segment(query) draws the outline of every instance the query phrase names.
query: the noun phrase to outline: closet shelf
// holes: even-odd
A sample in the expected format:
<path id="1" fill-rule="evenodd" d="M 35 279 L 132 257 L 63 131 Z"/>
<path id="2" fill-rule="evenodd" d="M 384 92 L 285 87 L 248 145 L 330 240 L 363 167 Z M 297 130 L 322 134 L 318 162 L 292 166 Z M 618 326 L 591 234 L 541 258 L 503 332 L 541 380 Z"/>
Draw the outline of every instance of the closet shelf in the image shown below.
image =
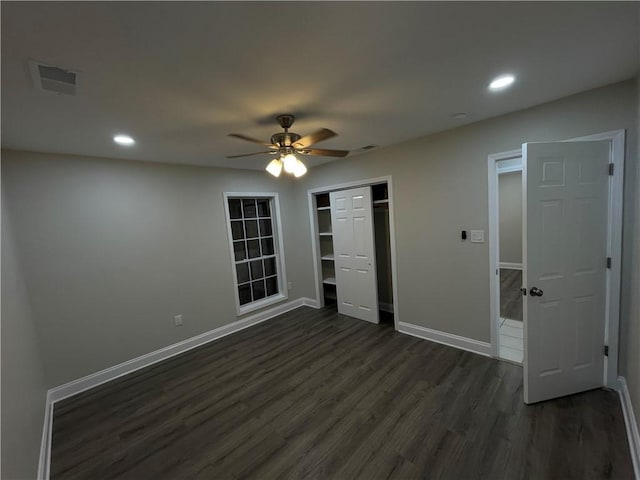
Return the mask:
<path id="1" fill-rule="evenodd" d="M 336 281 L 335 277 L 328 277 L 324 279 L 323 278 L 323 283 L 326 284 L 332 285 L 336 285 Z"/>
<path id="2" fill-rule="evenodd" d="M 332 236 L 332 233 L 330 232 L 320 232 L 319 235 L 322 236 Z"/>
<path id="3" fill-rule="evenodd" d="M 322 256 L 321 259 L 324 260 L 330 261 L 334 261 L 334 255 L 332 254 L 329 254 Z"/>
<path id="4" fill-rule="evenodd" d="M 317 210 L 320 211 L 326 211 L 330 210 L 331 207 L 330 206 L 327 206 L 323 207 L 318 207 Z"/>
<path id="5" fill-rule="evenodd" d="M 387 204 L 389 203 L 388 199 L 384 199 L 380 200 L 377 200 L 373 201 L 373 204 L 376 205 Z"/>

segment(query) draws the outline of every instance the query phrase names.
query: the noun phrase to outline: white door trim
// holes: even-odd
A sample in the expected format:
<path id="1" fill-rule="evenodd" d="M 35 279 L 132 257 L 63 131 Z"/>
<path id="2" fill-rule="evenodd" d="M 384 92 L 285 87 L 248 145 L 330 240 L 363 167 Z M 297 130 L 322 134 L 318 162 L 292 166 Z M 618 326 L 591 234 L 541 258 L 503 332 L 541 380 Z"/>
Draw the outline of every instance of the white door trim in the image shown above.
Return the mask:
<path id="1" fill-rule="evenodd" d="M 563 141 L 590 141 L 607 140 L 611 141 L 610 160 L 614 165 L 614 174 L 609 180 L 607 251 L 612 260 L 612 268 L 607 270 L 606 315 L 605 322 L 605 344 L 609 346 L 609 356 L 605 358 L 605 365 L 603 375 L 603 385 L 618 390 L 618 374 L 619 325 L 620 303 L 620 290 L 622 254 L 623 197 L 625 142 L 626 130 L 622 129 L 569 139 Z M 499 268 L 498 253 L 498 233 L 499 235 L 497 212 L 498 201 L 497 180 L 497 161 L 521 156 L 523 152 L 519 149 L 488 155 L 488 204 L 489 208 L 490 290 L 491 350 L 493 356 L 497 358 L 498 338 L 497 328 L 499 312 L 499 278 L 494 271 Z"/>
<path id="2" fill-rule="evenodd" d="M 318 232 L 317 218 L 315 208 L 314 195 L 316 194 L 358 187 L 370 186 L 387 182 L 388 191 L 389 226 L 390 232 L 391 266 L 393 298 L 394 329 L 398 330 L 400 318 L 399 315 L 399 302 L 397 282 L 398 281 L 395 232 L 394 206 L 393 184 L 392 175 L 355 181 L 339 184 L 313 188 L 307 191 L 312 249 L 315 281 L 316 299 L 319 308 L 324 307 L 324 298 L 322 294 L 322 271 L 319 245 L 317 240 Z"/>
<path id="3" fill-rule="evenodd" d="M 522 172 L 522 165 L 514 165 L 516 166 L 502 167 L 498 167 L 497 170 L 498 174 L 503 174 L 517 172 Z"/>

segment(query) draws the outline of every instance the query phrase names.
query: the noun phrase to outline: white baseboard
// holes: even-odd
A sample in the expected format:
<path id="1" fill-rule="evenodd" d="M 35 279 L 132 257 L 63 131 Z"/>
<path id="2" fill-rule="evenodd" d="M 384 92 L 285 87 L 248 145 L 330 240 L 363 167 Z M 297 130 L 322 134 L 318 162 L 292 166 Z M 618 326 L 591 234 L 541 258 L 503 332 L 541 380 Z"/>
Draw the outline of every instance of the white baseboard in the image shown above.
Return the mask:
<path id="1" fill-rule="evenodd" d="M 38 472 L 38 480 L 49 480 L 49 475 L 53 413 L 54 403 L 146 367 L 203 345 L 225 336 L 245 329 L 302 306 L 307 306 L 319 309 L 317 300 L 303 297 L 295 300 L 280 304 L 237 321 L 163 348 L 56 387 L 48 391 L 46 404 Z"/>
<path id="2" fill-rule="evenodd" d="M 499 262 L 499 268 L 508 269 L 524 270 L 523 269 L 523 264 L 521 263 L 503 262 Z"/>
<path id="3" fill-rule="evenodd" d="M 407 334 L 464 350 L 479 354 L 485 356 L 491 356 L 491 344 L 468 338 L 415 325 L 402 322 L 398 322 L 398 332 Z"/>
<path id="4" fill-rule="evenodd" d="M 316 299 L 312 299 L 307 297 L 303 297 L 301 300 L 303 301 L 303 305 L 306 306 L 313 308 L 318 309 L 320 308 L 319 303 Z"/>
<path id="5" fill-rule="evenodd" d="M 620 399 L 629 443 L 630 451 L 636 479 L 640 480 L 640 436 L 636 419 L 626 381 L 625 377 L 619 376 L 618 378 Z"/>
<path id="6" fill-rule="evenodd" d="M 379 310 L 389 313 L 394 313 L 393 305 L 392 303 L 384 302 L 379 302 Z"/>
<path id="7" fill-rule="evenodd" d="M 280 304 L 232 323 L 220 327 L 119 364 L 51 389 L 51 402 L 56 402 L 120 377 L 187 351 L 228 335 L 265 321 L 279 315 L 303 306 L 316 306 L 315 299 L 300 298 L 295 300 Z"/>

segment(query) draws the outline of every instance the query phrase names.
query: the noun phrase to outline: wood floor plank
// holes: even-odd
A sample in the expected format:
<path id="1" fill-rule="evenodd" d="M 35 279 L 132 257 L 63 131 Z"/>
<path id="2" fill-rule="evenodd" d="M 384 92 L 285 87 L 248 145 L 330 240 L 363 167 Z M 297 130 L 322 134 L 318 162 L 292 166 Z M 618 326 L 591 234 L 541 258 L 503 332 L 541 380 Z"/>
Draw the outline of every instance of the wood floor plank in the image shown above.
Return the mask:
<path id="1" fill-rule="evenodd" d="M 633 475 L 620 404 L 614 392 L 598 390 L 530 406 L 522 402 L 522 368 L 398 333 L 389 325 L 375 325 L 339 315 L 332 309 L 313 310 L 306 306 L 57 403 L 53 415 L 51 479 L 222 479 L 486 479 L 631 479 Z"/>

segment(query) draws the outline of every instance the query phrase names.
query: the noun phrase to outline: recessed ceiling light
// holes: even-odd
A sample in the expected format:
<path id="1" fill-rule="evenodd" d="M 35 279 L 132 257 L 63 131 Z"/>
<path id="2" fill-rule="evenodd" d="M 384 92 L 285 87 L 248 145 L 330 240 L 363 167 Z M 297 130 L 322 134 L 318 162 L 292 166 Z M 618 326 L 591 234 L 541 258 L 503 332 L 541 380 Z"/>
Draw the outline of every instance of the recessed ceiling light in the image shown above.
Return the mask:
<path id="1" fill-rule="evenodd" d="M 127 135 L 117 135 L 113 137 L 113 140 L 118 144 L 124 146 L 130 146 L 134 144 L 135 140 L 131 137 Z"/>
<path id="2" fill-rule="evenodd" d="M 502 75 L 494 79 L 489 85 L 489 89 L 493 91 L 501 90 L 511 85 L 515 81 L 515 77 L 509 74 L 507 75 Z"/>

